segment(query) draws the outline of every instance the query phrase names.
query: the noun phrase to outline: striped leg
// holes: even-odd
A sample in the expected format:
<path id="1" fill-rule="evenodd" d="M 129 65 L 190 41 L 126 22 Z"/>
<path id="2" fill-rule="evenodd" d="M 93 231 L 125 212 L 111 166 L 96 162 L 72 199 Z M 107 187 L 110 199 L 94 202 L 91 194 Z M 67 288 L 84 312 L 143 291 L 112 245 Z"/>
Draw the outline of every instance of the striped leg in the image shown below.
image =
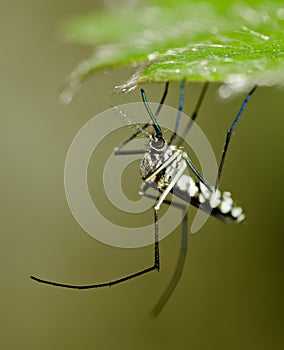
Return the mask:
<path id="1" fill-rule="evenodd" d="M 227 132 L 226 138 L 223 151 L 221 160 L 218 171 L 217 177 L 216 179 L 214 188 L 217 189 L 219 184 L 225 160 L 225 159 L 230 141 L 233 131 L 243 112 L 248 102 L 255 90 L 256 90 L 257 86 L 254 86 L 250 92 L 247 95 L 241 106 L 241 107 L 230 128 Z"/>
<path id="2" fill-rule="evenodd" d="M 193 123 L 196 119 L 197 117 L 201 106 L 204 98 L 206 94 L 209 84 L 209 82 L 206 82 L 203 87 L 202 89 L 196 105 L 195 108 L 183 133 L 182 136 L 181 140 L 177 143 L 177 146 L 180 147 L 183 143 L 183 142 L 191 128 Z"/>
<path id="3" fill-rule="evenodd" d="M 155 239 L 154 248 L 154 261 L 153 265 L 147 268 L 137 272 L 118 279 L 107 282 L 97 284 L 85 285 L 77 285 L 61 283 L 51 281 L 42 279 L 34 276 L 29 276 L 34 280 L 40 283 L 46 284 L 58 287 L 83 290 L 88 289 L 92 289 L 104 287 L 110 287 L 117 284 L 130 280 L 155 270 L 159 271 L 160 265 L 159 250 L 159 246 L 158 223 L 158 211 L 154 210 Z"/>
<path id="4" fill-rule="evenodd" d="M 179 281 L 183 271 L 187 253 L 188 240 L 187 233 L 188 235 L 187 212 L 187 207 L 183 204 L 172 201 L 172 202 L 165 199 L 163 203 L 168 204 L 166 205 L 171 205 L 182 211 L 182 215 L 183 219 L 182 218 L 181 237 L 181 243 L 178 260 L 176 266 L 174 273 L 168 285 L 160 298 L 157 303 L 154 307 L 151 312 L 151 316 L 157 317 L 164 307 L 174 291 Z M 152 195 L 145 193 L 144 196 L 152 199 L 156 199 L 156 197 Z"/>

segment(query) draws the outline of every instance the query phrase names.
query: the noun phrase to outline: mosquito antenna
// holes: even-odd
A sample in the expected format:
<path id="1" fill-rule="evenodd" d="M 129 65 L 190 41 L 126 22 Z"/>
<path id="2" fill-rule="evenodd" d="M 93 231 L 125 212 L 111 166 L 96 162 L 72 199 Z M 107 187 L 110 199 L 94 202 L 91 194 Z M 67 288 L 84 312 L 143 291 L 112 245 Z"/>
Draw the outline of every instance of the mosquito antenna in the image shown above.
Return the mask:
<path id="1" fill-rule="evenodd" d="M 146 123 L 141 127 L 141 131 L 139 128 L 137 128 L 138 130 L 122 143 L 118 146 L 116 147 L 115 152 L 117 152 L 124 146 L 134 139 L 141 133 L 145 134 L 144 133 L 144 132 L 150 124 L 150 121 Z M 166 82 L 165 85 L 164 91 L 162 96 L 158 107 L 155 113 L 156 118 L 160 112 L 162 108 L 167 95 L 168 94 L 169 82 Z M 148 133 L 147 137 L 149 135 Z"/>
<path id="2" fill-rule="evenodd" d="M 153 123 L 153 127 L 154 127 L 156 133 L 156 137 L 159 139 L 162 139 L 163 137 L 162 131 L 156 119 L 156 118 L 150 108 L 149 104 L 148 104 L 145 92 L 142 88 L 141 90 L 141 94 L 143 102 L 148 113 Z"/>

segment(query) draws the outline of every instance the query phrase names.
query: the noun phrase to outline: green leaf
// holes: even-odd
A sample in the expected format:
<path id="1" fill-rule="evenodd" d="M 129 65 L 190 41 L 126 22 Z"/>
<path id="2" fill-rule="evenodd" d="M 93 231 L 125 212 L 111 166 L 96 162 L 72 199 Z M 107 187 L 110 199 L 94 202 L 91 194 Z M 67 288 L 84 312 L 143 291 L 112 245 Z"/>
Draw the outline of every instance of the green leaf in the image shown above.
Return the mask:
<path id="1" fill-rule="evenodd" d="M 135 74 L 120 89 L 128 91 L 143 83 L 186 80 L 224 82 L 230 85 L 233 90 L 244 89 L 254 84 L 263 85 L 283 84 L 284 80 L 284 4 L 273 2 L 249 6 L 245 4 L 232 4 L 228 7 L 204 2 L 198 2 L 194 3 L 180 0 L 155 0 L 147 3 L 147 7 L 138 7 L 128 11 L 97 13 L 75 18 L 66 23 L 65 34 L 68 39 L 80 43 L 95 46 L 95 52 L 91 57 L 80 63 L 69 78 L 68 85 L 62 96 L 67 102 L 84 79 L 100 69 L 128 65 L 137 67 Z"/>

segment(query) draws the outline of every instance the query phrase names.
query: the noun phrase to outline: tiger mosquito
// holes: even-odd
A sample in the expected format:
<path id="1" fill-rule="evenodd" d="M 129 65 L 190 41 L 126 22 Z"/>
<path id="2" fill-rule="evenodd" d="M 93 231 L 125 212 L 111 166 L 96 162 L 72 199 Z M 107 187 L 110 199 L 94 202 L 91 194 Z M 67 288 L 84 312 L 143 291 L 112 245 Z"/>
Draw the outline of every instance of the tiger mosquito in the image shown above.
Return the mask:
<path id="1" fill-rule="evenodd" d="M 248 102 L 257 86 L 254 86 L 245 98 L 231 126 L 227 132 L 223 150 L 214 186 L 210 185 L 193 164 L 189 156 L 181 147 L 183 141 L 197 116 L 209 84 L 205 83 L 193 113 L 182 135 L 181 141 L 175 146 L 173 142 L 176 137 L 184 102 L 185 79 L 180 83 L 180 94 L 178 112 L 174 131 L 169 141 L 165 141 L 162 130 L 157 121 L 157 117 L 165 101 L 168 91 L 169 84 L 167 81 L 158 109 L 154 115 L 147 101 L 145 91 L 141 89 L 142 100 L 151 120 L 141 127 L 137 125 L 137 131 L 115 149 L 115 155 L 143 154 L 140 166 L 140 173 L 143 184 L 140 194 L 153 199 L 157 197 L 146 193 L 147 189 L 151 186 L 159 190 L 159 196 L 153 208 L 154 212 L 154 261 L 152 265 L 135 273 L 108 282 L 86 285 L 75 285 L 55 282 L 31 276 L 32 279 L 38 282 L 59 287 L 81 290 L 108 287 L 118 284 L 156 270 L 160 270 L 159 236 L 158 213 L 162 204 L 173 205 L 183 211 L 183 217 L 181 226 L 181 244 L 179 256 L 175 271 L 166 289 L 158 302 L 151 312 L 152 316 L 157 316 L 161 311 L 175 289 L 181 276 L 185 261 L 187 249 L 187 209 L 185 205 L 167 200 L 168 193 L 173 193 L 186 202 L 204 211 L 226 223 L 233 221 L 239 224 L 246 219 L 242 207 L 238 206 L 228 191 L 221 192 L 218 188 L 224 164 L 232 134 Z M 141 133 L 146 133 L 149 138 L 148 150 L 121 150 L 126 145 Z M 192 171 L 196 179 L 184 173 L 188 167 Z M 152 124 L 154 133 L 150 134 L 145 130 Z"/>

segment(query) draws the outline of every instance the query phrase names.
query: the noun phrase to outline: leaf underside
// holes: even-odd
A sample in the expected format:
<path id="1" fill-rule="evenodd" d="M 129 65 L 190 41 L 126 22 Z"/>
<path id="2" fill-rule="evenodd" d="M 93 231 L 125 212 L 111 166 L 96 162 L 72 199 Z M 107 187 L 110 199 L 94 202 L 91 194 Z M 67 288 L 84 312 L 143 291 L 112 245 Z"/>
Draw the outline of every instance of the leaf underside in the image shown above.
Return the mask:
<path id="1" fill-rule="evenodd" d="M 284 4 L 273 2 L 250 6 L 243 4 L 232 4 L 228 9 L 223 10 L 209 3 L 193 3 L 182 1 L 164 0 L 149 1 L 147 7 L 139 7 L 130 11 L 97 13 L 69 20 L 65 26 L 65 34 L 68 39 L 79 43 L 95 46 L 95 51 L 92 56 L 79 64 L 69 77 L 67 89 L 63 92 L 62 97 L 65 102 L 69 102 L 83 80 L 98 70 L 106 68 L 130 65 L 136 68 L 135 74 L 125 83 L 118 88 L 123 91 L 131 91 L 139 84 L 156 82 L 189 80 L 196 81 L 224 82 L 235 90 L 243 90 L 254 84 L 263 85 L 283 85 L 284 81 Z"/>

